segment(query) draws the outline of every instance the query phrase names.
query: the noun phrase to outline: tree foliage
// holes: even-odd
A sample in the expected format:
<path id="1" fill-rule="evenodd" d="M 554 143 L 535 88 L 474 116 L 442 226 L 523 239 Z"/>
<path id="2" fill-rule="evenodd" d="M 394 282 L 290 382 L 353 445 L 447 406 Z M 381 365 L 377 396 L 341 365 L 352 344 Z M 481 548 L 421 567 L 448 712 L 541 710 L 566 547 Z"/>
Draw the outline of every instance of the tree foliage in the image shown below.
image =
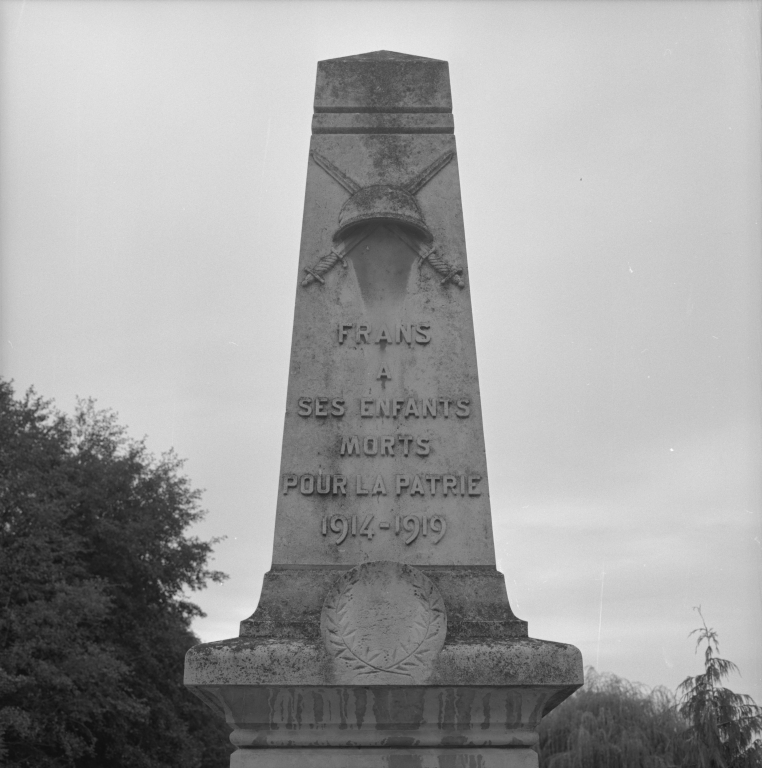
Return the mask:
<path id="1" fill-rule="evenodd" d="M 665 768 L 682 765 L 685 752 L 682 736 L 684 724 L 676 710 L 674 696 L 666 689 L 661 687 L 651 690 L 611 674 L 599 674 L 593 667 L 587 667 L 584 686 L 542 720 L 540 728 L 540 748 L 541 764 L 546 768 Z"/>
<path id="2" fill-rule="evenodd" d="M 717 634 L 714 629 L 708 627 L 699 608 L 697 608 L 703 626 L 690 634 L 698 634 L 696 650 L 705 642 L 704 661 L 704 673 L 684 680 L 677 690 L 682 695 L 679 710 L 687 723 L 686 736 L 691 765 L 697 768 L 761 768 L 762 760 L 762 709 L 747 695 L 735 693 L 722 685 L 724 679 L 733 672 L 739 671 L 734 663 L 718 656 L 719 650 Z"/>
<path id="3" fill-rule="evenodd" d="M 707 627 L 699 608 L 703 626 L 690 634 L 698 634 L 697 649 L 705 642 L 704 672 L 681 683 L 676 696 L 662 686 L 652 690 L 610 674 L 599 674 L 591 666 L 586 670 L 584 686 L 541 721 L 539 749 L 543 768 L 762 768 L 762 711 L 749 696 L 735 693 L 722 685 L 723 680 L 738 668 L 731 662 L 719 657 L 717 632 Z"/>
<path id="4" fill-rule="evenodd" d="M 111 412 L 96 410 L 91 400 L 80 402 L 73 418 L 61 414 L 31 391 L 17 401 L 10 383 L 0 380 L 0 723 L 0 764 L 21 768 L 98 767 L 131 768 L 222 768 L 230 751 L 225 724 L 182 687 L 183 653 L 198 641 L 189 628 L 192 619 L 203 614 L 184 595 L 224 576 L 207 568 L 212 544 L 187 535 L 187 528 L 202 517 L 198 493 L 181 473 L 182 464 L 172 452 L 155 459 L 142 441 L 131 440 Z"/>

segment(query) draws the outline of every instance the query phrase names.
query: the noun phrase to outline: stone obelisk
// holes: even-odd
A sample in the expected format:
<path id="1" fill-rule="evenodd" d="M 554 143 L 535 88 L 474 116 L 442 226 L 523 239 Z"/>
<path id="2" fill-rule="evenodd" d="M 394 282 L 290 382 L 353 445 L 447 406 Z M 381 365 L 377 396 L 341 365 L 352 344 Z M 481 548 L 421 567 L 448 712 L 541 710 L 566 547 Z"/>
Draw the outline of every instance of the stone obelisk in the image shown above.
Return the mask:
<path id="1" fill-rule="evenodd" d="M 239 638 L 195 646 L 186 658 L 186 685 L 227 718 L 237 750 L 230 759 L 234 768 L 372 768 L 388 766 L 511 768 L 536 766 L 536 729 L 540 719 L 582 683 L 582 658 L 574 646 L 528 638 L 526 623 L 512 615 L 502 575 L 496 569 L 448 65 L 443 61 L 382 51 L 319 62 L 307 179 L 272 563 L 255 614 L 242 622 Z"/>

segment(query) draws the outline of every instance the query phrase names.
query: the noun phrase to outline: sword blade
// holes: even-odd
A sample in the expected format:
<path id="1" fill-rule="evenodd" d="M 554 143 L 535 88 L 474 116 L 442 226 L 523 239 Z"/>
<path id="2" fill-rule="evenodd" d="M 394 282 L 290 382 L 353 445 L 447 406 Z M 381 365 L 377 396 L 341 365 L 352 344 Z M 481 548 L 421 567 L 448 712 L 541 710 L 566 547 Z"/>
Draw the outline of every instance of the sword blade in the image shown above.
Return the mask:
<path id="1" fill-rule="evenodd" d="M 341 242 L 337 249 L 341 256 L 343 258 L 361 242 L 370 236 L 378 227 L 378 225 L 366 225 L 357 232 Z"/>
<path id="2" fill-rule="evenodd" d="M 415 194 L 446 166 L 452 159 L 455 155 L 455 151 L 447 151 L 428 166 L 403 185 L 406 190 L 412 194 Z"/>
<path id="3" fill-rule="evenodd" d="M 326 158 L 313 150 L 310 154 L 316 163 L 338 183 L 347 191 L 352 194 L 361 188 L 359 184 L 345 174 L 337 167 Z"/>
<path id="4" fill-rule="evenodd" d="M 405 233 L 398 225 L 386 222 L 386 227 L 399 239 L 407 245 L 422 258 L 426 257 L 428 250 L 424 244 Z"/>

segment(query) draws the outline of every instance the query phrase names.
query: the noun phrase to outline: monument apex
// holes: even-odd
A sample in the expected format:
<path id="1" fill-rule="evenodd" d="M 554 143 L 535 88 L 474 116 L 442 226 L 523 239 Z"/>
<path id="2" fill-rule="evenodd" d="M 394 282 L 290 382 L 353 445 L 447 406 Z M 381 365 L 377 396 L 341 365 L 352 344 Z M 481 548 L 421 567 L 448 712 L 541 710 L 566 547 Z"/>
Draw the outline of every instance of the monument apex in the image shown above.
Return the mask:
<path id="1" fill-rule="evenodd" d="M 448 65 L 446 61 L 407 55 L 389 51 L 378 51 L 361 55 L 318 61 L 314 108 L 315 113 L 347 112 L 398 113 L 452 113 Z"/>
<path id="2" fill-rule="evenodd" d="M 447 62 L 381 51 L 319 62 L 306 188 L 272 561 L 255 614 L 241 623 L 240 637 L 193 647 L 186 658 L 186 684 L 228 719 L 237 747 L 230 766 L 476 766 L 495 768 L 536 765 L 536 728 L 541 718 L 583 682 L 581 656 L 575 647 L 528 638 L 526 625 L 511 610 L 502 575 L 496 569 L 466 249 Z"/>

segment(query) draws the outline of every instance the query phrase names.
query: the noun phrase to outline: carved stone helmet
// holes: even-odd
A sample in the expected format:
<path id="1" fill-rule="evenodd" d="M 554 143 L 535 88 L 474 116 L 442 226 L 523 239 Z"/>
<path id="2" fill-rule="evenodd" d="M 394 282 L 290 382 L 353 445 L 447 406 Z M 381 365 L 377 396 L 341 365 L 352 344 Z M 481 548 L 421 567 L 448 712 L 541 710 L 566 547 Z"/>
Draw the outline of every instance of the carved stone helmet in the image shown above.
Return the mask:
<path id="1" fill-rule="evenodd" d="M 431 241 L 433 237 L 426 224 L 414 195 L 403 188 L 387 185 L 371 185 L 360 189 L 352 194 L 342 207 L 339 216 L 339 227 L 334 235 L 334 240 L 338 241 L 354 226 L 365 223 L 386 221 L 411 227 L 427 241 Z"/>

